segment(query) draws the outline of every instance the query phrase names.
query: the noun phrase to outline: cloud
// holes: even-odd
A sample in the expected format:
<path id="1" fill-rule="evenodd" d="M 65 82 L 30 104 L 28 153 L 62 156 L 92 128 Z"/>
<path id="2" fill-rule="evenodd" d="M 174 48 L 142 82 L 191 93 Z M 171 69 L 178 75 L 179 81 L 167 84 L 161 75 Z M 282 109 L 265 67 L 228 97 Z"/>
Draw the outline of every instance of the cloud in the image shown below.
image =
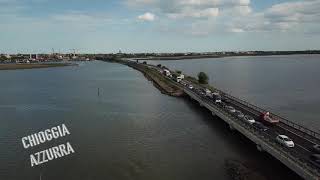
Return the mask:
<path id="1" fill-rule="evenodd" d="M 270 19 L 274 19 L 275 21 L 300 22 L 311 22 L 318 21 L 319 23 L 320 17 L 320 10 L 319 12 L 320 4 L 320 0 L 310 0 L 306 1 L 302 1 L 292 2 L 283 3 L 275 5 L 268 9 L 265 13 L 265 17 Z"/>
<path id="2" fill-rule="evenodd" d="M 268 31 L 277 32 L 299 32 L 308 33 L 308 31 L 316 32 L 320 33 L 320 24 L 319 26 L 320 18 L 320 0 L 309 0 L 307 1 L 302 1 L 288 2 L 276 4 L 265 10 L 261 12 L 253 13 L 248 17 L 244 19 L 238 18 L 233 18 L 233 28 L 241 28 L 246 31 L 253 32 L 264 32 Z"/>
<path id="3" fill-rule="evenodd" d="M 129 4 L 133 7 L 137 7 L 154 11 L 159 17 L 163 17 L 162 22 L 166 20 L 165 24 L 165 28 L 161 25 L 163 29 L 178 31 L 179 27 L 185 33 L 196 35 L 206 35 L 217 32 L 235 33 L 242 32 L 297 32 L 304 33 L 313 32 L 311 33 L 320 32 L 320 0 L 305 0 L 291 1 L 275 4 L 263 10 L 255 11 L 252 8 L 250 0 L 126 0 L 127 4 Z"/>
<path id="4" fill-rule="evenodd" d="M 174 19 L 185 18 L 189 17 L 196 18 L 204 18 L 215 17 L 219 15 L 219 9 L 217 8 L 206 8 L 208 9 L 199 10 L 189 9 L 185 9 L 182 11 L 178 13 L 168 13 L 168 17 Z"/>
<path id="5" fill-rule="evenodd" d="M 138 16 L 138 19 L 144 21 L 154 21 L 155 19 L 155 15 L 151 13 L 147 12 L 145 14 Z"/>
<path id="6" fill-rule="evenodd" d="M 239 28 L 233 28 L 229 30 L 232 32 L 239 33 L 244 32 L 244 30 Z"/>
<path id="7" fill-rule="evenodd" d="M 180 18 L 209 18 L 218 16 L 220 8 L 226 9 L 234 7 L 239 7 L 240 11 L 249 11 L 248 7 L 250 3 L 250 0 L 126 0 L 126 4 L 132 7 L 145 7 L 146 9 L 150 9 L 154 10 L 167 17 L 175 19 Z M 241 9 L 242 5 L 245 7 Z"/>

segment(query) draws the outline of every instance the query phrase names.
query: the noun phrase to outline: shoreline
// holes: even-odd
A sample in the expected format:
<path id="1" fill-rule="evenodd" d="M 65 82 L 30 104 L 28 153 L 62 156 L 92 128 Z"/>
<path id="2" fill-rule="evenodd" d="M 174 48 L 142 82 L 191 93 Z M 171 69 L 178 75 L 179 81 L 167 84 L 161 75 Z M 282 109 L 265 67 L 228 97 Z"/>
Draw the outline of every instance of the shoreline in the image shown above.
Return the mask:
<path id="1" fill-rule="evenodd" d="M 169 81 L 168 79 L 163 78 L 159 72 L 150 68 L 142 66 L 138 64 L 132 64 L 126 63 L 127 66 L 132 68 L 142 73 L 148 80 L 153 82 L 153 84 L 161 93 L 166 94 L 170 96 L 176 97 L 180 97 L 184 95 L 184 93 L 182 89 Z"/>
<path id="2" fill-rule="evenodd" d="M 162 93 L 170 96 L 177 97 L 181 97 L 185 95 L 184 91 L 178 86 L 162 76 L 162 74 L 156 70 L 147 66 L 145 66 L 141 64 L 137 64 L 132 62 L 128 62 L 121 60 L 111 60 L 105 59 L 101 61 L 112 63 L 117 63 L 125 65 L 140 72 L 144 75 L 146 79 L 154 83 L 152 84 Z"/>
<path id="3" fill-rule="evenodd" d="M 71 66 L 75 66 L 78 64 L 70 63 L 43 63 L 39 64 L 0 64 L 0 70 L 15 70 L 28 69 L 32 69 L 47 68 L 60 67 Z"/>
<path id="4" fill-rule="evenodd" d="M 300 53 L 302 54 L 274 54 L 254 55 L 247 54 L 241 55 L 206 55 L 200 56 L 202 55 L 196 56 L 169 56 L 157 57 L 139 58 L 128 58 L 131 59 L 141 61 L 176 61 L 185 60 L 204 59 L 211 58 L 215 59 L 231 57 L 256 57 L 275 56 L 285 56 L 304 55 L 320 55 L 320 54 L 306 54 Z"/>

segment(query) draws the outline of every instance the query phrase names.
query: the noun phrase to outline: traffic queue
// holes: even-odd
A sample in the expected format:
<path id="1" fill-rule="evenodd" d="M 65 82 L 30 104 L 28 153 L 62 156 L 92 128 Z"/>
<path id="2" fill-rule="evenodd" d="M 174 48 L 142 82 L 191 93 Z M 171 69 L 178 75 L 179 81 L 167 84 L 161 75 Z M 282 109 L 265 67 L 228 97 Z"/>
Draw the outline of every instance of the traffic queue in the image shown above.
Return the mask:
<path id="1" fill-rule="evenodd" d="M 254 119 L 252 115 L 248 115 L 243 113 L 242 111 L 237 109 L 233 107 L 230 99 L 222 95 L 217 91 L 210 92 L 211 90 L 204 88 L 196 88 L 192 85 L 185 82 L 180 83 L 185 86 L 189 89 L 193 91 L 202 97 L 207 99 L 212 102 L 219 107 L 223 109 L 237 118 L 260 131 L 264 132 L 269 130 L 273 126 L 280 122 L 276 117 L 272 116 L 269 112 L 265 112 L 260 115 L 258 119 Z M 320 145 L 316 144 L 309 148 L 311 154 L 309 158 L 309 162 L 318 168 L 320 168 Z M 295 146 L 294 141 L 286 135 L 278 134 L 275 139 L 276 142 L 285 147 L 290 148 L 294 148 Z"/>

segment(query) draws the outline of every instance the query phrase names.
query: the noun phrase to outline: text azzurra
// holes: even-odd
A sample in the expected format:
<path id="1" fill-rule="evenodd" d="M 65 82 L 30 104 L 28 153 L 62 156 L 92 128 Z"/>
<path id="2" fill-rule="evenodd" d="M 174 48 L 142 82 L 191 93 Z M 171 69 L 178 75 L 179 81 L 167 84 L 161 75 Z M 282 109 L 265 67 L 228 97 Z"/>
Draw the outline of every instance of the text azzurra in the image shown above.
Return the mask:
<path id="1" fill-rule="evenodd" d="M 60 126 L 52 127 L 51 129 L 47 129 L 22 138 L 22 144 L 25 149 L 27 149 L 38 145 L 52 140 L 57 138 L 67 136 L 65 135 L 70 135 L 70 133 L 65 124 L 63 124 Z M 60 158 L 64 156 L 69 155 L 75 152 L 73 148 L 69 142 L 65 143 L 67 144 L 61 144 L 39 152 L 30 155 L 30 157 L 31 167 L 39 165 L 55 159 Z"/>

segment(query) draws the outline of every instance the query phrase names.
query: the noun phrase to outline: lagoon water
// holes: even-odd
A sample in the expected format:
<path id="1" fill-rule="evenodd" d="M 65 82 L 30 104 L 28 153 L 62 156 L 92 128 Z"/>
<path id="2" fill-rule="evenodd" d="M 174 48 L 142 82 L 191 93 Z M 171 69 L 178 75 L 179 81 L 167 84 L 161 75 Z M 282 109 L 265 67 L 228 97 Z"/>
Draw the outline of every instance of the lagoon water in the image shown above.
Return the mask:
<path id="1" fill-rule="evenodd" d="M 210 79 L 210 84 L 235 96 L 261 107 L 272 111 L 290 120 L 311 128 L 316 131 L 320 132 L 320 95 L 319 91 L 320 87 L 320 55 L 292 55 L 290 56 L 270 56 L 236 57 L 230 57 L 214 59 L 197 59 L 182 61 L 150 61 L 154 64 L 162 64 L 172 69 L 176 69 L 181 70 L 187 74 L 196 77 L 198 72 L 202 71 L 207 73 Z"/>
<path id="2" fill-rule="evenodd" d="M 177 179 L 186 180 L 200 179 L 204 180 L 219 179 L 230 179 L 225 166 L 226 161 L 233 160 L 241 162 L 252 170 L 269 179 L 300 179 L 294 173 L 268 155 L 257 151 L 254 145 L 237 133 L 229 131 L 227 125 L 188 99 L 170 97 L 162 94 L 140 73 L 123 65 L 96 61 L 83 63 L 78 66 L 57 68 L 7 71 L 0 71 L 0 179 L 9 180 L 30 180 L 39 179 L 40 175 L 43 180 L 80 180 L 107 179 L 118 180 L 146 179 L 173 180 Z M 176 61 L 162 62 L 170 67 L 179 68 L 188 73 L 193 74 L 202 69 L 207 72 L 212 69 L 211 76 L 216 85 L 238 96 L 245 97 L 249 100 L 277 110 L 275 105 L 287 107 L 277 101 L 268 100 L 262 101 L 258 90 L 282 92 L 273 98 L 279 99 L 277 96 L 287 99 L 292 98 L 282 82 L 274 84 L 274 81 L 283 81 L 284 77 L 280 78 L 273 73 L 272 69 L 292 70 L 291 66 L 282 65 L 288 61 L 279 61 L 280 65 L 271 65 L 279 62 L 275 60 L 268 61 L 264 66 L 265 71 L 260 71 L 253 67 L 262 62 L 258 60 L 191 60 L 184 63 Z M 28 149 L 24 149 L 21 142 L 22 137 L 62 124 L 63 122 L 72 134 Z M 31 167 L 29 155 L 69 141 L 76 153 L 46 163 L 36 167 Z M 300 69 L 304 64 L 297 66 L 295 70 L 299 70 L 296 76 L 283 75 L 294 80 L 296 86 L 289 84 L 289 88 L 296 92 L 294 87 L 299 86 L 302 92 L 315 93 L 316 89 L 304 89 L 312 79 L 316 80 L 317 71 L 313 60 L 308 60 L 310 66 L 303 80 Z M 288 113 L 296 109 L 295 105 L 303 99 L 303 103 L 317 103 L 316 99 L 309 100 L 311 96 L 298 94 L 295 99 L 291 99 L 288 104 L 292 103 L 292 108 L 286 108 Z M 251 80 L 270 75 L 271 81 L 262 80 L 258 81 Z M 230 81 L 238 82 L 232 86 Z M 308 110 L 317 109 L 309 106 Z M 251 82 L 261 82 L 255 85 Z M 219 69 L 216 64 L 221 64 Z M 224 75 L 220 76 L 223 71 Z"/>

